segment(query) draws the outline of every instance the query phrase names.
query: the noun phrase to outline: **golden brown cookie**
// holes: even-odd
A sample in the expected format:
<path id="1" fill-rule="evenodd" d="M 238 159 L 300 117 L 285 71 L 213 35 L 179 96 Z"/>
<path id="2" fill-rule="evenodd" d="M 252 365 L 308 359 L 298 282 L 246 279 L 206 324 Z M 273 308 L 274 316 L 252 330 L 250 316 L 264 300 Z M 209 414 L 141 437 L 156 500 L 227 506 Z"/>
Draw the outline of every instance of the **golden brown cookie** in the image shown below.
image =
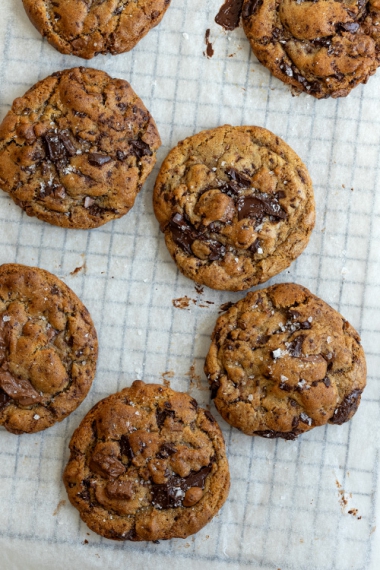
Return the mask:
<path id="1" fill-rule="evenodd" d="M 366 381 L 366 366 L 365 357 L 358 333 L 340 314 L 305 288 L 295 284 L 281 284 L 247 294 L 245 298 L 229 308 L 218 320 L 212 336 L 212 344 L 206 359 L 205 368 L 216 407 L 226 421 L 248 435 L 258 435 L 269 438 L 295 439 L 298 435 L 315 427 L 327 424 L 341 424 L 349 420 L 357 410 Z"/>
<path id="2" fill-rule="evenodd" d="M 254 53 L 262 64 L 266 66 L 275 76 L 296 89 L 310 94 L 317 98 L 336 97 L 346 96 L 355 86 L 368 80 L 380 64 L 380 0 L 346 0 L 342 1 L 330 0 L 244 0 L 242 11 L 243 26 Z"/>
<path id="3" fill-rule="evenodd" d="M 154 166 L 161 141 L 153 118 L 126 81 L 112 78 L 104 72 L 81 67 L 58 72 L 36 84 L 22 97 L 16 99 L 0 127 L 0 186 L 29 215 L 61 227 L 81 229 L 95 228 L 126 214 L 133 205 L 137 194 Z"/>
<path id="4" fill-rule="evenodd" d="M 64 54 L 74 55 L 82 58 L 89 59 L 99 54 L 119 54 L 130 50 L 154 27 L 159 24 L 170 4 L 170 0 L 103 0 L 99 1 L 75 0 L 23 0 L 24 7 L 32 23 L 54 48 Z"/>
<path id="5" fill-rule="evenodd" d="M 71 455 L 63 477 L 70 501 L 79 511 L 81 518 L 92 530 L 105 537 L 116 540 L 149 541 L 174 538 L 184 538 L 195 533 L 208 523 L 225 502 L 229 489 L 229 472 L 224 441 L 220 428 L 210 413 L 198 407 L 197 402 L 188 395 L 160 385 L 135 381 L 132 386 L 101 401 L 88 413 L 74 433 L 70 443 Z"/>
<path id="6" fill-rule="evenodd" d="M 41 269 L 15 264 L 0 265 L 0 424 L 14 434 L 39 432 L 62 420 L 77 408 L 87 395 L 95 375 L 98 350 L 97 335 L 88 311 L 70 288 L 55 276 Z"/>
<path id="7" fill-rule="evenodd" d="M 314 194 L 308 171 L 296 153 L 281 139 L 266 129 L 248 126 L 236 127 L 226 125 L 215 129 L 204 131 L 181 142 L 167 156 L 157 178 L 154 191 L 154 209 L 170 253 L 182 273 L 198 283 L 216 289 L 238 291 L 266 281 L 289 266 L 307 245 L 315 220 Z"/>

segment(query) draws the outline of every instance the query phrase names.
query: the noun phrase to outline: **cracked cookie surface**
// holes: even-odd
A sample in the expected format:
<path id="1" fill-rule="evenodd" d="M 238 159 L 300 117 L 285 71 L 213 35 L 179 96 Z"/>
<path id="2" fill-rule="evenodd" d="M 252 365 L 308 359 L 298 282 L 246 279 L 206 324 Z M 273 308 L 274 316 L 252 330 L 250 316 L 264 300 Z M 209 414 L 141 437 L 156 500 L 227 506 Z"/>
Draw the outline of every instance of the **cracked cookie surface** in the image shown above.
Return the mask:
<path id="1" fill-rule="evenodd" d="M 282 140 L 266 129 L 248 126 L 237 127 L 225 126 L 199 133 L 180 142 L 167 156 L 157 178 L 154 191 L 154 209 L 171 256 L 184 274 L 198 283 L 215 289 L 238 291 L 266 281 L 287 267 L 306 248 L 315 220 L 315 212 L 313 188 L 307 169 L 295 152 Z"/>
<path id="2" fill-rule="evenodd" d="M 251 293 L 230 308 L 217 321 L 205 366 L 216 408 L 227 422 L 247 434 L 273 438 L 295 439 L 298 435 L 315 427 L 327 424 L 341 424 L 349 420 L 357 410 L 366 381 L 366 366 L 365 357 L 358 333 L 340 314 L 305 288 L 295 284 L 280 284 Z"/>
<path id="3" fill-rule="evenodd" d="M 0 424 L 14 434 L 39 432 L 62 420 L 75 410 L 87 395 L 95 375 L 98 350 L 97 335 L 89 313 L 71 289 L 55 276 L 41 269 L 15 264 L 0 265 Z"/>
<path id="4" fill-rule="evenodd" d="M 187 394 L 174 391 L 164 386 L 136 381 L 131 386 L 101 401 L 88 413 L 74 433 L 70 443 L 71 454 L 63 478 L 70 501 L 79 511 L 82 519 L 93 531 L 107 538 L 116 540 L 149 541 L 174 538 L 184 538 L 196 532 L 209 522 L 225 502 L 229 489 L 229 472 L 224 441 L 220 428 L 210 413 L 198 407 L 197 402 Z"/>
<path id="5" fill-rule="evenodd" d="M 380 0 L 315 0 L 245 0 L 242 9 L 243 26 L 254 53 L 262 64 L 268 68 L 276 77 L 297 90 L 306 92 L 317 98 L 336 97 L 346 96 L 355 86 L 368 80 L 380 64 Z"/>
<path id="6" fill-rule="evenodd" d="M 161 142 L 154 120 L 141 101 L 126 81 L 112 78 L 102 71 L 82 68 L 75 68 L 55 73 L 35 85 L 23 97 L 17 98 L 0 126 L 0 187 L 29 215 L 55 225 L 67 228 L 86 229 L 97 227 L 126 214 L 134 204 L 135 198 L 154 166 L 156 159 L 156 152 Z"/>
<path id="7" fill-rule="evenodd" d="M 89 59 L 99 54 L 119 54 L 130 50 L 154 27 L 159 24 L 170 4 L 170 0 L 54 0 L 23 0 L 24 8 L 31 21 L 36 28 L 56 50 L 64 54 L 74 55 L 82 58 Z"/>

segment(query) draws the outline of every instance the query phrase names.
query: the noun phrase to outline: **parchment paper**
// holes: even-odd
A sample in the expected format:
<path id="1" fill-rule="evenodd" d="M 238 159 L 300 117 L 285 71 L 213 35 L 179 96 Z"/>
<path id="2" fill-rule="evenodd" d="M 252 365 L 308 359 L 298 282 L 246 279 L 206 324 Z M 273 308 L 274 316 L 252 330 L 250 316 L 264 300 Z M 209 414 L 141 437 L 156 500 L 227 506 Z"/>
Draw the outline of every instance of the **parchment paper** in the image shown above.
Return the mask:
<path id="1" fill-rule="evenodd" d="M 33 83 L 60 69 L 82 65 L 103 69 L 113 76 L 127 79 L 153 114 L 163 140 L 157 167 L 128 215 L 95 231 L 66 231 L 28 217 L 0 192 L 0 263 L 17 262 L 42 267 L 58 275 L 79 295 L 92 314 L 99 335 L 100 351 L 98 370 L 91 392 L 79 409 L 62 423 L 36 435 L 16 436 L 0 430 L 0 570 L 71 570 L 135 568 L 154 569 L 173 568 L 317 570 L 380 569 L 379 532 L 376 528 L 379 506 L 380 254 L 380 101 L 380 73 L 345 99 L 317 101 L 305 95 L 296 97 L 255 60 L 241 29 L 227 34 L 213 22 L 222 0 L 173 0 L 160 26 L 149 33 L 131 53 L 115 56 L 99 56 L 89 62 L 57 53 L 39 36 L 26 17 L 20 0 L 2 0 L 0 24 L 0 102 L 2 119 L 15 97 L 22 95 Z M 206 289 L 203 294 L 197 293 L 192 282 L 179 274 L 167 251 L 152 210 L 152 190 L 157 170 L 169 149 L 185 136 L 223 124 L 256 124 L 270 129 L 292 146 L 308 166 L 313 180 L 317 205 L 317 223 L 308 248 L 292 266 L 271 282 L 294 281 L 306 286 L 338 310 L 360 331 L 368 361 L 368 383 L 358 412 L 349 424 L 314 429 L 294 443 L 247 437 L 223 423 L 209 399 L 203 364 L 220 304 L 242 298 L 242 293 L 221 293 Z M 194 537 L 155 544 L 119 543 L 103 539 L 88 530 L 68 500 L 60 477 L 67 459 L 70 436 L 86 412 L 100 399 L 138 379 L 160 382 L 168 379 L 173 388 L 188 391 L 216 415 L 225 434 L 232 476 L 230 497 L 218 516 Z M 204 35 L 208 27 L 215 54 L 211 60 L 204 56 Z M 188 308 L 176 308 L 171 301 L 188 296 Z"/>

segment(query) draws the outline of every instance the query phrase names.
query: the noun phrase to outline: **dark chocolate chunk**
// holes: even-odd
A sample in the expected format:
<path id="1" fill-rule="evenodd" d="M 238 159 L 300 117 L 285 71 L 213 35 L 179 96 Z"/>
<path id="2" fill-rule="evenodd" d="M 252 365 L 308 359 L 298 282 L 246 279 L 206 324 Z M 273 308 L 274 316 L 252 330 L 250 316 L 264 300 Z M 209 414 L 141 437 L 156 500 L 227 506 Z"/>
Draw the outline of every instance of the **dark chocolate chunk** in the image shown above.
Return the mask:
<path id="1" fill-rule="evenodd" d="M 151 488 L 152 496 L 151 501 L 152 505 L 159 509 L 165 509 L 174 508 L 182 506 L 186 491 L 192 487 L 198 487 L 204 489 L 206 479 L 212 468 L 212 466 L 210 465 L 197 472 L 193 472 L 187 477 L 183 478 L 175 476 L 170 476 L 166 484 L 153 484 Z"/>
<path id="2" fill-rule="evenodd" d="M 169 443 L 164 443 L 166 444 L 161 445 L 160 450 L 157 454 L 157 458 L 158 457 L 162 459 L 165 459 L 174 454 L 177 450 L 175 446 L 173 444 Z"/>
<path id="3" fill-rule="evenodd" d="M 176 413 L 172 410 L 164 409 L 157 409 L 156 412 L 156 417 L 157 425 L 160 429 L 168 416 L 174 418 Z"/>
<path id="4" fill-rule="evenodd" d="M 226 30 L 232 31 L 238 27 L 241 15 L 243 3 L 244 0 L 225 0 L 224 4 L 220 8 L 218 13 L 215 18 L 215 22 Z"/>
<path id="5" fill-rule="evenodd" d="M 9 403 L 11 400 L 10 396 L 0 389 L 0 411 L 6 407 Z"/>
<path id="6" fill-rule="evenodd" d="M 345 32 L 344 31 L 352 33 L 356 33 L 359 29 L 360 28 L 360 24 L 356 22 L 353 22 L 349 23 L 341 23 L 337 24 L 337 30 Z"/>
<path id="7" fill-rule="evenodd" d="M 330 423 L 340 425 L 344 423 L 349 420 L 351 416 L 355 413 L 359 405 L 361 396 L 362 390 L 354 390 L 344 398 L 342 402 L 334 412 L 333 416 L 329 420 Z"/>
<path id="8" fill-rule="evenodd" d="M 198 238 L 198 234 L 184 219 L 182 215 L 177 213 L 173 217 L 171 221 L 168 226 L 172 234 L 173 239 L 176 244 L 181 247 L 184 251 L 190 255 L 193 255 L 191 248 L 192 243 Z"/>
<path id="9" fill-rule="evenodd" d="M 135 456 L 130 443 L 129 438 L 127 435 L 122 435 L 120 439 L 120 450 L 121 454 L 125 456 L 130 460 L 132 460 Z"/>
<path id="10" fill-rule="evenodd" d="M 304 330 L 308 330 L 311 329 L 311 323 L 308 321 L 303 321 L 305 322 L 300 322 L 299 325 L 300 325 L 300 329 Z"/>
<path id="11" fill-rule="evenodd" d="M 243 8 L 242 13 L 243 18 L 248 18 L 255 14 L 260 6 L 263 4 L 263 0 L 248 0 L 250 1 L 246 2 Z"/>
<path id="12" fill-rule="evenodd" d="M 220 386 L 220 384 L 218 380 L 214 380 L 216 381 L 213 381 L 210 387 L 211 395 L 211 399 L 215 399 L 215 398 L 217 395 L 218 390 Z"/>
<path id="13" fill-rule="evenodd" d="M 87 502 L 90 502 L 90 489 L 91 481 L 88 479 L 86 479 L 82 481 L 82 484 L 84 488 L 78 495 L 80 497 Z"/>
<path id="14" fill-rule="evenodd" d="M 97 473 L 104 477 L 109 478 L 117 478 L 125 472 L 125 466 L 115 457 L 99 451 L 94 454 L 91 459 L 90 464 L 90 468 Z"/>
<path id="15" fill-rule="evenodd" d="M 62 162 L 62 161 L 66 164 L 69 156 L 73 156 L 76 154 L 76 150 L 70 138 L 69 132 L 66 130 L 61 131 L 57 130 L 48 132 L 43 138 L 45 142 L 47 150 L 48 158 L 53 162 Z"/>
<path id="16" fill-rule="evenodd" d="M 206 54 L 208 58 L 211 58 L 214 54 L 214 50 L 212 44 L 209 39 L 210 35 L 210 29 L 207 29 L 205 33 L 205 39 L 206 49 L 206 53 L 204 53 L 205 56 Z"/>
<path id="17" fill-rule="evenodd" d="M 243 196 L 237 200 L 238 218 L 240 220 L 251 217 L 255 218 L 259 221 L 266 215 L 281 219 L 285 219 L 287 215 L 285 211 L 281 207 L 277 200 L 271 200 L 265 197 L 253 196 Z"/>
<path id="18" fill-rule="evenodd" d="M 230 309 L 234 304 L 233 302 L 227 302 L 221 305 L 220 306 L 220 312 L 224 312 Z"/>
<path id="19" fill-rule="evenodd" d="M 281 438 L 287 440 L 295 440 L 301 432 L 297 430 L 292 431 L 288 432 L 282 432 L 271 430 L 264 430 L 262 431 L 255 431 L 254 434 L 263 437 L 272 439 L 277 438 Z"/>
<path id="20" fill-rule="evenodd" d="M 331 381 L 330 380 L 327 376 L 322 380 L 326 387 L 328 387 L 331 385 Z"/>
<path id="21" fill-rule="evenodd" d="M 109 156 L 98 153 L 89 153 L 88 156 L 88 161 L 91 165 L 95 166 L 100 167 L 107 163 L 111 161 L 113 159 Z"/>
<path id="22" fill-rule="evenodd" d="M 215 240 L 207 240 L 206 242 L 209 247 L 211 251 L 211 252 L 208 257 L 209 260 L 212 261 L 218 260 L 224 257 L 226 250 L 224 245 Z"/>
<path id="23" fill-rule="evenodd" d="M 208 418 L 211 423 L 216 423 L 216 421 L 214 417 L 212 415 L 208 410 L 205 410 L 204 413 L 207 418 Z"/>
<path id="24" fill-rule="evenodd" d="M 139 159 L 140 159 L 144 156 L 151 156 L 153 153 L 150 148 L 149 145 L 140 139 L 136 139 L 138 140 L 134 140 L 130 141 L 134 155 Z"/>
<path id="25" fill-rule="evenodd" d="M 18 402 L 22 406 L 29 406 L 43 401 L 40 395 L 35 389 L 30 382 L 21 378 L 14 378 L 8 371 L 0 370 L 0 388 L 10 397 Z"/>
<path id="26" fill-rule="evenodd" d="M 291 342 L 287 344 L 287 348 L 289 355 L 293 357 L 298 358 L 302 355 L 302 347 L 305 336 L 303 335 L 299 335 Z"/>
<path id="27" fill-rule="evenodd" d="M 242 173 L 231 167 L 231 168 L 227 169 L 226 172 L 231 181 L 236 182 L 241 188 L 249 188 L 253 185 L 250 179 Z"/>

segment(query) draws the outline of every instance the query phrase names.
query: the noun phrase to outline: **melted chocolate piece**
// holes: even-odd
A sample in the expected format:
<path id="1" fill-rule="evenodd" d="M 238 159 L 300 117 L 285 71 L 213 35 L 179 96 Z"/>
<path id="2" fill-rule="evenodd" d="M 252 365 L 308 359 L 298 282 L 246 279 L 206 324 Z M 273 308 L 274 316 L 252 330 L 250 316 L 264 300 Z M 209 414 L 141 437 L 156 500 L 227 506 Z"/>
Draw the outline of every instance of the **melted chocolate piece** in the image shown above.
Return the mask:
<path id="1" fill-rule="evenodd" d="M 214 380 L 216 381 L 213 381 L 210 387 L 211 395 L 211 399 L 215 399 L 217 395 L 218 390 L 220 386 L 220 384 L 218 380 Z"/>
<path id="2" fill-rule="evenodd" d="M 246 2 L 242 10 L 242 14 L 243 18 L 248 18 L 255 14 L 260 6 L 263 4 L 263 0 L 248 0 L 250 1 Z"/>
<path id="3" fill-rule="evenodd" d="M 205 34 L 206 54 L 208 58 L 211 58 L 214 54 L 214 50 L 212 44 L 209 39 L 210 35 L 210 29 L 207 29 L 205 33 Z"/>
<path id="4" fill-rule="evenodd" d="M 173 444 L 169 443 L 164 443 L 166 444 L 161 445 L 160 450 L 157 454 L 157 458 L 165 459 L 174 454 L 177 450 Z"/>
<path id="5" fill-rule="evenodd" d="M 84 490 L 82 492 L 78 493 L 78 496 L 82 498 L 84 501 L 89 502 L 90 502 L 90 487 L 91 483 L 89 479 L 86 479 L 82 481 L 82 485 L 84 486 Z"/>
<path id="6" fill-rule="evenodd" d="M 334 412 L 333 416 L 329 420 L 330 423 L 340 425 L 344 423 L 349 420 L 351 416 L 355 413 L 359 405 L 361 396 L 362 390 L 355 389 L 344 398 L 342 402 Z"/>
<path id="7" fill-rule="evenodd" d="M 11 400 L 11 399 L 4 391 L 0 390 L 0 411 L 4 409 L 9 403 Z"/>
<path id="8" fill-rule="evenodd" d="M 167 417 L 170 417 L 175 418 L 175 413 L 173 410 L 163 409 L 165 410 L 157 409 L 156 412 L 156 419 L 158 428 L 161 428 L 165 421 Z"/>
<path id="9" fill-rule="evenodd" d="M 308 321 L 303 321 L 305 322 L 300 322 L 299 325 L 300 325 L 300 329 L 304 330 L 308 330 L 311 329 L 311 323 Z"/>
<path id="10" fill-rule="evenodd" d="M 238 27 L 241 15 L 243 3 L 244 0 L 225 0 L 224 4 L 220 8 L 218 13 L 215 18 L 215 22 L 221 26 L 226 30 L 232 31 Z"/>
<path id="11" fill-rule="evenodd" d="M 288 76 L 290 77 L 294 77 L 294 79 L 303 85 L 309 93 L 318 93 L 321 91 L 321 87 L 319 83 L 315 81 L 311 82 L 307 81 L 306 78 L 299 74 L 295 67 L 288 64 L 284 61 L 282 61 L 279 66 L 280 70 Z"/>
<path id="12" fill-rule="evenodd" d="M 288 344 L 287 348 L 289 355 L 293 357 L 298 358 L 302 355 L 302 345 L 305 338 L 305 336 L 303 335 L 298 335 L 292 342 Z"/>
<path id="13" fill-rule="evenodd" d="M 111 478 L 117 478 L 125 472 L 125 466 L 115 457 L 111 455 L 107 455 L 101 452 L 96 452 L 92 457 L 90 463 L 90 468 L 97 473 L 104 477 Z"/>
<path id="14" fill-rule="evenodd" d="M 204 413 L 205 415 L 211 423 L 216 423 L 216 421 L 214 417 L 212 415 L 208 410 L 205 410 Z"/>
<path id="15" fill-rule="evenodd" d="M 171 221 L 168 226 L 172 234 L 173 239 L 176 244 L 181 247 L 184 251 L 190 255 L 193 255 L 191 248 L 192 243 L 198 238 L 198 234 L 184 219 L 181 215 L 177 213 L 173 217 Z"/>
<path id="16" fill-rule="evenodd" d="M 295 440 L 301 432 L 299 430 L 295 430 L 290 432 L 282 432 L 271 430 L 265 430 L 263 431 L 255 431 L 254 434 L 263 437 L 272 439 L 277 438 L 281 438 L 287 440 Z"/>
<path id="17" fill-rule="evenodd" d="M 227 302 L 221 305 L 220 306 L 220 312 L 224 312 L 230 309 L 234 304 L 233 302 Z"/>
<path id="18" fill-rule="evenodd" d="M 112 158 L 107 155 L 103 155 L 99 153 L 89 153 L 87 158 L 89 163 L 94 166 L 100 167 L 106 164 L 112 160 Z"/>
<path id="19" fill-rule="evenodd" d="M 230 179 L 231 180 L 237 183 L 239 187 L 244 188 L 249 188 L 253 185 L 250 179 L 242 173 L 233 168 L 226 169 L 226 173 Z"/>
<path id="20" fill-rule="evenodd" d="M 134 457 L 134 453 L 130 444 L 129 437 L 126 435 L 122 435 L 120 439 L 120 450 L 121 454 L 125 456 L 131 461 Z"/>
<path id="21" fill-rule="evenodd" d="M 153 153 L 148 144 L 143 141 L 139 139 L 131 141 L 130 140 L 131 147 L 132 145 L 132 150 L 136 158 L 140 159 L 144 156 L 151 156 Z"/>
<path id="22" fill-rule="evenodd" d="M 212 261 L 218 260 L 225 256 L 226 250 L 224 245 L 215 240 L 207 240 L 206 244 L 210 247 L 211 252 L 208 257 L 209 260 Z"/>
<path id="23" fill-rule="evenodd" d="M 134 495 L 132 481 L 125 481 L 115 480 L 110 482 L 106 485 L 105 490 L 107 496 L 111 499 L 124 500 L 128 500 L 132 499 L 133 495 Z"/>
<path id="24" fill-rule="evenodd" d="M 42 398 L 32 385 L 31 383 L 26 380 L 19 378 L 15 378 L 8 372 L 0 369 L 0 388 L 12 399 L 17 401 L 22 406 L 29 406 L 41 402 Z"/>
<path id="25" fill-rule="evenodd" d="M 48 158 L 53 162 L 57 162 L 67 164 L 68 158 L 69 156 L 73 156 L 76 154 L 76 150 L 70 138 L 69 132 L 66 130 L 58 131 L 49 131 L 43 138 L 45 142 L 47 150 Z"/>
<path id="26" fill-rule="evenodd" d="M 337 24 L 337 31 L 343 31 L 341 32 L 347 31 L 345 32 L 355 33 L 359 30 L 360 26 L 360 24 L 356 22 L 352 22 L 350 23 L 341 23 Z"/>
<path id="27" fill-rule="evenodd" d="M 208 467 L 203 467 L 199 472 L 193 472 L 187 477 L 183 478 L 175 476 L 170 476 L 166 484 L 153 484 L 151 488 L 152 493 L 151 504 L 159 509 L 165 509 L 174 508 L 182 506 L 186 491 L 193 487 L 204 489 L 205 485 L 205 481 L 212 468 L 211 463 Z"/>
<path id="28" fill-rule="evenodd" d="M 287 216 L 287 214 L 281 207 L 277 200 L 271 200 L 267 198 L 256 196 L 243 196 L 237 200 L 238 216 L 239 221 L 246 218 L 252 217 L 260 221 L 267 215 L 284 220 Z"/>

